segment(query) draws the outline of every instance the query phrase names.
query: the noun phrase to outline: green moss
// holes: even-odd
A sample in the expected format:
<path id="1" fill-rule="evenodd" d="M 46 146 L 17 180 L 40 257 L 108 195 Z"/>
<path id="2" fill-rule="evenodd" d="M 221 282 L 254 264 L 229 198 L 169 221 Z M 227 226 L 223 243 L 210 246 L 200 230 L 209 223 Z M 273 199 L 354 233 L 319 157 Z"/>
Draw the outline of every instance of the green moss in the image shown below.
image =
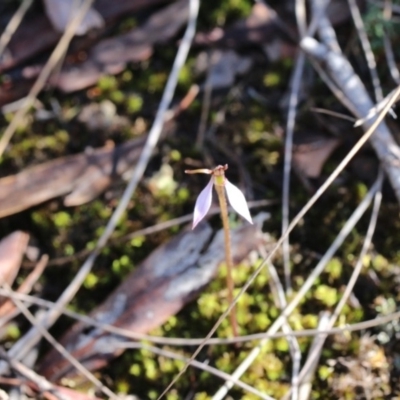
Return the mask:
<path id="1" fill-rule="evenodd" d="M 333 369 L 330 367 L 323 365 L 318 368 L 318 375 L 321 380 L 325 380 L 329 378 L 332 374 L 333 373 Z"/>
<path id="2" fill-rule="evenodd" d="M 132 247 L 136 247 L 140 248 L 146 240 L 146 237 L 144 236 L 138 236 L 134 238 L 133 238 L 130 243 Z"/>
<path id="3" fill-rule="evenodd" d="M 130 114 L 131 112 L 131 114 L 140 112 L 143 106 L 143 99 L 140 95 L 134 94 L 136 95 L 130 95 L 127 99 L 127 109 Z"/>
<path id="4" fill-rule="evenodd" d="M 56 213 L 53 218 L 55 225 L 59 228 L 63 228 L 68 227 L 71 223 L 71 217 L 69 213 L 63 211 L 59 211 L 61 212 Z"/>
<path id="5" fill-rule="evenodd" d="M 339 279 L 342 273 L 342 264 L 340 260 L 336 258 L 333 258 L 327 265 L 325 269 L 326 273 L 330 274 L 329 275 L 330 280 L 334 280 Z"/>
<path id="6" fill-rule="evenodd" d="M 103 91 L 109 91 L 114 90 L 116 89 L 118 85 L 117 83 L 117 79 L 115 76 L 111 76 L 107 75 L 100 78 L 97 84 L 98 87 Z"/>
<path id="7" fill-rule="evenodd" d="M 95 287 L 98 283 L 99 282 L 99 278 L 93 273 L 89 273 L 85 279 L 84 284 L 85 287 L 89 289 L 91 289 Z"/>
<path id="8" fill-rule="evenodd" d="M 21 334 L 21 333 L 20 329 L 18 325 L 14 323 L 9 323 L 8 325 L 7 323 L 5 335 L 4 334 L 3 339 L 5 338 L 9 340 L 16 340 L 20 338 Z"/>
<path id="9" fill-rule="evenodd" d="M 151 93 L 160 92 L 164 87 L 168 77 L 168 74 L 165 72 L 159 72 L 154 74 L 153 74 L 149 77 L 148 84 L 148 91 Z"/>
<path id="10" fill-rule="evenodd" d="M 111 92 L 109 97 L 114 103 L 118 104 L 122 104 L 126 98 L 125 95 L 122 91 L 118 90 L 115 90 Z"/>
<path id="11" fill-rule="evenodd" d="M 337 303 L 338 297 L 338 292 L 336 288 L 330 287 L 326 285 L 321 284 L 315 289 L 314 294 L 315 298 L 320 301 L 328 307 L 332 307 L 333 306 Z"/>
<path id="12" fill-rule="evenodd" d="M 126 255 L 123 255 L 118 259 L 113 260 L 112 265 L 112 270 L 117 276 L 121 276 L 122 277 L 132 270 L 132 262 L 130 258 Z"/>
<path id="13" fill-rule="evenodd" d="M 189 88 L 193 80 L 193 77 L 192 68 L 189 63 L 186 63 L 186 65 L 184 65 L 179 74 L 178 79 L 179 84 L 184 88 Z"/>
<path id="14" fill-rule="evenodd" d="M 142 372 L 141 369 L 141 365 L 139 364 L 133 364 L 129 369 L 129 374 L 136 376 L 140 376 Z"/>
<path id="15" fill-rule="evenodd" d="M 264 85 L 268 87 L 272 87 L 277 85 L 280 84 L 281 80 L 281 76 L 279 73 L 273 72 L 269 72 L 271 73 L 268 73 L 264 76 L 263 81 Z"/>

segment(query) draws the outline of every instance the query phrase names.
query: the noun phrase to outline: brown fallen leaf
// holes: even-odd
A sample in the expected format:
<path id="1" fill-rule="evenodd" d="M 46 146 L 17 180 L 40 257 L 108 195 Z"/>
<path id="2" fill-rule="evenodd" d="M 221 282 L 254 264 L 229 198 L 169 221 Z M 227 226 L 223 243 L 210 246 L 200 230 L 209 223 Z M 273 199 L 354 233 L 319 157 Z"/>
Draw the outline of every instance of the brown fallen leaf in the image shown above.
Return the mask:
<path id="1" fill-rule="evenodd" d="M 299 171 L 310 178 L 316 178 L 320 176 L 323 166 L 327 160 L 340 143 L 340 139 L 332 137 L 328 137 L 325 135 L 315 135 L 303 134 L 299 139 L 299 134 L 295 140 L 293 151 L 293 162 Z"/>
<path id="2" fill-rule="evenodd" d="M 154 13 L 142 27 L 136 27 L 127 33 L 111 38 L 104 39 L 90 49 L 87 55 L 87 59 L 82 63 L 67 63 L 58 74 L 54 75 L 50 80 L 50 83 L 66 93 L 83 89 L 96 83 L 100 77 L 106 74 L 118 74 L 124 70 L 127 62 L 139 62 L 147 59 L 153 54 L 153 45 L 156 43 L 163 43 L 172 38 L 184 25 L 187 21 L 188 15 L 188 2 L 185 0 L 179 0 L 174 3 Z"/>
<path id="3" fill-rule="evenodd" d="M 214 277 L 220 264 L 224 260 L 223 243 L 223 231 L 218 232 L 210 244 L 208 244 L 212 236 L 212 230 L 206 222 L 201 222 L 194 231 L 184 231 L 167 243 L 160 246 L 130 274 L 126 277 L 121 285 L 98 307 L 89 315 L 101 324 L 109 324 L 140 334 L 144 334 L 164 323 L 171 316 L 176 314 L 186 303 L 195 298 Z M 92 371 L 105 366 L 108 361 L 122 353 L 119 343 L 126 341 L 120 334 L 103 331 L 100 327 L 90 326 L 80 322 L 71 327 L 60 341 L 86 368 Z M 241 227 L 232 232 L 232 245 L 234 261 L 237 264 L 260 245 L 262 238 L 262 232 L 256 224 Z M 39 372 L 51 381 L 58 381 L 65 377 L 73 378 L 76 374 L 73 368 L 56 350 L 51 350 L 44 358 L 39 367 Z"/>
<path id="4" fill-rule="evenodd" d="M 33 11 L 25 18 L 12 37 L 7 49 L 7 53 L 4 57 L 0 57 L 0 73 L 14 67 L 30 58 L 51 48 L 57 43 L 61 36 L 52 26 L 49 20 L 44 13 Z M 162 3 L 168 2 L 172 0 L 120 0 L 111 2 L 108 0 L 97 0 L 94 7 L 108 26 L 114 24 L 116 19 L 127 14 L 134 12 Z M 6 22 L 13 16 L 11 15 L 5 19 Z M 3 31 L 3 26 L 0 31 Z"/>
<path id="5" fill-rule="evenodd" d="M 6 283 L 11 286 L 17 276 L 23 256 L 27 247 L 29 239 L 29 235 L 21 231 L 16 231 L 4 238 L 0 242 L 0 284 Z M 5 299 L 0 297 L 0 305 Z"/>
<path id="6" fill-rule="evenodd" d="M 4 217 L 21 211 L 56 197 L 67 195 L 63 203 L 68 206 L 75 206 L 89 202 L 105 190 L 115 178 L 125 172 L 135 164 L 139 156 L 146 138 L 139 138 L 127 142 L 114 148 L 108 146 L 78 154 L 63 157 L 26 169 L 17 174 L 0 179 L 0 217 Z"/>

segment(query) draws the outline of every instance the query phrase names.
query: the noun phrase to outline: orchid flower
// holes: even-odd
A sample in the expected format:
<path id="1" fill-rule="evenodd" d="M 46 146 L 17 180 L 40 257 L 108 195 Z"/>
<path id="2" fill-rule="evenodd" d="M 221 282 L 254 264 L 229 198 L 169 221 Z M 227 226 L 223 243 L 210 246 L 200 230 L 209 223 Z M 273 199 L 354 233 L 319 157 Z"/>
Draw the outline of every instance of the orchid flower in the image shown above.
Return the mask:
<path id="1" fill-rule="evenodd" d="M 235 186 L 228 181 L 225 176 L 225 172 L 229 166 L 222 166 L 220 165 L 212 170 L 206 169 L 186 170 L 185 172 L 189 174 L 202 173 L 211 175 L 210 181 L 197 198 L 195 206 L 193 224 L 192 229 L 194 229 L 197 225 L 205 216 L 211 207 L 213 186 L 215 186 L 219 201 L 224 234 L 225 260 L 226 260 L 227 274 L 228 301 L 232 306 L 230 313 L 230 320 L 234 337 L 237 337 L 239 333 L 234 306 L 234 298 L 233 264 L 228 213 L 227 206 L 227 200 L 235 211 L 252 224 L 252 219 L 243 193 Z"/>
<path id="2" fill-rule="evenodd" d="M 224 172 L 228 167 L 227 165 L 223 166 L 218 166 L 212 170 L 208 169 L 186 170 L 185 172 L 190 174 L 199 173 L 211 174 L 211 180 L 199 195 L 196 201 L 194 212 L 193 224 L 192 229 L 194 229 L 197 225 L 206 215 L 211 207 L 212 199 L 212 191 L 214 184 L 218 192 L 217 186 L 226 188 L 225 189 L 228 201 L 234 210 L 245 219 L 252 224 L 252 219 L 247 204 L 246 200 L 242 192 L 234 185 L 226 179 Z"/>

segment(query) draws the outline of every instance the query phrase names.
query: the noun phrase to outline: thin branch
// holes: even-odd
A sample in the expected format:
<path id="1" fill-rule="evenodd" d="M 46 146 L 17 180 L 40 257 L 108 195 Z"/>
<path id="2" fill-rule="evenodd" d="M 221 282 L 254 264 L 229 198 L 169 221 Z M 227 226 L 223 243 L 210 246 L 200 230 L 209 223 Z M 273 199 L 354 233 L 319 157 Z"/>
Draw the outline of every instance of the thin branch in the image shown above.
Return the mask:
<path id="1" fill-rule="evenodd" d="M 299 376 L 301 359 L 301 350 L 298 342 L 296 338 L 290 335 L 293 331 L 287 319 L 286 319 L 282 326 L 282 331 L 289 336 L 287 338 L 289 344 L 292 361 L 292 388 L 298 387 Z M 268 263 L 267 266 L 270 278 L 271 292 L 275 294 L 275 298 L 277 298 L 278 307 L 283 311 L 287 305 L 287 302 L 284 290 L 275 267 L 272 263 Z M 298 400 L 298 390 L 292 390 L 292 400 Z"/>
<path id="2" fill-rule="evenodd" d="M 307 16 L 305 0 L 295 0 L 295 11 L 296 21 L 299 33 L 299 35 L 302 39 L 307 33 Z"/>
<path id="3" fill-rule="evenodd" d="M 296 390 L 299 392 L 299 400 L 308 400 L 310 397 L 312 386 L 312 379 L 318 364 L 318 360 L 321 353 L 319 352 L 315 353 L 319 356 L 315 358 L 315 361 L 310 367 L 307 374 L 300 380 L 299 377 L 298 387 L 292 387 L 291 390 L 292 392 Z M 322 312 L 319 318 L 319 322 L 317 328 L 318 330 L 323 331 L 327 329 L 327 325 L 329 321 L 329 312 Z M 315 336 L 312 343 L 308 354 L 314 354 L 315 350 L 318 346 L 321 340 L 321 336 Z M 290 394 L 289 392 L 282 400 L 285 400 Z M 307 359 L 310 357 L 308 355 Z"/>
<path id="4" fill-rule="evenodd" d="M 41 276 L 43 272 L 48 264 L 48 256 L 44 254 L 36 264 L 34 269 L 30 273 L 24 280 L 17 290 L 20 293 L 29 293 L 32 289 L 34 285 L 38 280 Z M 0 316 L 3 316 L 8 313 L 13 311 L 15 308 L 11 301 L 9 301 L 0 305 Z"/>
<path id="5" fill-rule="evenodd" d="M 389 68 L 390 73 L 393 80 L 397 85 L 400 85 L 400 72 L 397 66 L 396 60 L 395 59 L 392 45 L 389 37 L 387 33 L 385 31 L 384 33 L 383 41 L 384 45 L 385 53 L 387 64 Z"/>
<path id="6" fill-rule="evenodd" d="M 290 176 L 292 160 L 293 146 L 293 139 L 296 116 L 299 94 L 305 62 L 305 55 L 302 51 L 298 56 L 293 76 L 289 104 L 289 108 L 287 120 L 285 141 L 284 162 L 284 173 L 282 199 L 282 234 L 286 231 L 289 225 L 289 209 L 290 187 Z M 284 272 L 286 292 L 290 294 L 291 290 L 290 252 L 289 236 L 283 241 L 283 258 Z"/>
<path id="7" fill-rule="evenodd" d="M 361 322 L 348 325 L 327 330 L 310 329 L 295 331 L 289 333 L 279 332 L 272 334 L 265 332 L 240 336 L 236 338 L 211 338 L 206 344 L 207 346 L 216 345 L 227 345 L 248 342 L 263 339 L 273 339 L 293 337 L 309 337 L 325 335 L 332 335 L 341 334 L 347 332 L 355 332 L 379 326 L 400 318 L 400 311 L 399 311 Z M 130 330 L 116 327 L 112 325 L 106 324 L 87 316 L 65 309 L 62 313 L 67 316 L 83 323 L 91 327 L 95 327 L 105 332 L 109 332 L 134 341 L 143 340 L 157 344 L 161 344 L 171 346 L 192 346 L 201 344 L 204 340 L 203 338 L 194 338 L 190 339 L 182 338 L 168 338 L 136 333 Z M 12 299 L 16 299 L 50 309 L 54 306 L 54 303 L 49 301 L 12 291 L 13 292 L 5 291 L 0 286 L 0 295 Z M 4 320 L 0 320 L 1 326 Z"/>
<path id="8" fill-rule="evenodd" d="M 32 4 L 33 0 L 24 0 L 19 7 L 10 20 L 0 38 L 0 59 L 12 37 L 15 32 L 18 28 L 20 24 L 26 13 Z"/>
<path id="9" fill-rule="evenodd" d="M 348 0 L 349 6 L 354 23 L 365 55 L 367 63 L 375 93 L 375 98 L 376 102 L 382 101 L 384 96 L 382 90 L 379 77 L 377 71 L 376 61 L 367 35 L 365 29 L 362 19 L 360 11 L 357 4 L 355 0 Z"/>

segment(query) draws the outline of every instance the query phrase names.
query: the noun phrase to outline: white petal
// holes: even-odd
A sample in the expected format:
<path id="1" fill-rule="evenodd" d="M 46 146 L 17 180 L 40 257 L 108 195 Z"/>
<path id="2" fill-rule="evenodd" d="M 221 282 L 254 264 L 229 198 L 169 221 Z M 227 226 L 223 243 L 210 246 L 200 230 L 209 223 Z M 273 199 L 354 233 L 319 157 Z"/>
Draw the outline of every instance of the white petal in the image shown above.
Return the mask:
<path id="1" fill-rule="evenodd" d="M 199 222 L 203 219 L 211 207 L 212 197 L 213 181 L 212 177 L 210 181 L 207 185 L 201 192 L 198 197 L 196 201 L 194 212 L 193 224 L 192 229 L 194 229 Z"/>
<path id="2" fill-rule="evenodd" d="M 232 184 L 225 178 L 225 187 L 229 203 L 236 212 L 252 224 L 252 220 L 247 204 L 246 200 L 243 194 L 237 187 Z"/>

